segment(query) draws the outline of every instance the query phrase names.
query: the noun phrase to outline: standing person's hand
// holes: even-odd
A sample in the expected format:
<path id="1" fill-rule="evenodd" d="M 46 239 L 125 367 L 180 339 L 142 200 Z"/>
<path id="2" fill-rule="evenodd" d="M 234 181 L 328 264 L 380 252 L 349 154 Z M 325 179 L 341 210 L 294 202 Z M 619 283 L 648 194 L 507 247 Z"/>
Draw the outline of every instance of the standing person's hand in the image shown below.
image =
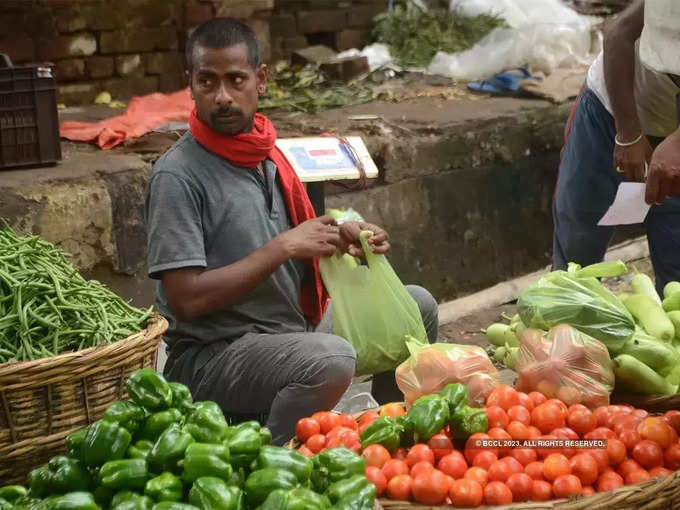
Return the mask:
<path id="1" fill-rule="evenodd" d="M 621 146 L 616 143 L 613 156 L 615 168 L 618 173 L 624 174 L 627 181 L 632 182 L 645 182 L 645 166 L 651 159 L 653 150 L 646 136 L 643 135 L 639 141 L 629 146 Z M 617 139 L 624 143 L 629 141 L 617 134 Z"/>
<path id="2" fill-rule="evenodd" d="M 332 216 L 325 215 L 320 217 L 305 221 L 294 228 L 280 234 L 279 238 L 290 258 L 303 259 L 307 259 L 319 256 L 329 256 L 333 254 L 341 243 L 340 234 L 340 229 Z"/>
<path id="3" fill-rule="evenodd" d="M 657 147 L 652 156 L 647 179 L 646 194 L 645 199 L 648 204 L 661 204 L 666 198 L 673 197 L 680 194 L 680 129 L 669 136 Z"/>
<path id="4" fill-rule="evenodd" d="M 370 230 L 374 235 L 368 238 L 367 242 L 373 253 L 380 254 L 385 254 L 390 250 L 389 235 L 384 229 L 373 224 L 362 222 L 351 221 L 343 223 L 340 227 L 340 232 L 341 242 L 340 249 L 355 257 L 364 258 L 364 252 L 360 240 L 361 231 Z"/>

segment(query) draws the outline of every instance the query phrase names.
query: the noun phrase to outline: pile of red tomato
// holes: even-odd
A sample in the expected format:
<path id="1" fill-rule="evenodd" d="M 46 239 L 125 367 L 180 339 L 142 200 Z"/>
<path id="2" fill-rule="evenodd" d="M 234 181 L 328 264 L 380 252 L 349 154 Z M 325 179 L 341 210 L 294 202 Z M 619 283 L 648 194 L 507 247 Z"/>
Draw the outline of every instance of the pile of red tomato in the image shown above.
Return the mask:
<path id="1" fill-rule="evenodd" d="M 412 501 L 428 505 L 449 505 L 471 507 L 564 498 L 577 494 L 587 495 L 671 474 L 680 467 L 680 410 L 667 411 L 663 416 L 650 416 L 647 411 L 624 405 L 609 405 L 590 410 L 579 403 L 568 407 L 560 400 L 547 398 L 540 392 L 522 393 L 507 385 L 500 385 L 493 390 L 486 402 L 489 430 L 470 437 L 462 450 L 455 449 L 446 428 L 423 444 L 417 444 L 408 449 L 401 448 L 392 454 L 381 445 L 371 445 L 362 450 L 359 439 L 360 432 L 381 415 L 395 416 L 406 412 L 400 404 L 389 404 L 377 412 L 365 412 L 357 422 L 350 416 L 327 412 L 299 420 L 296 429 L 297 438 L 303 443 L 299 450 L 309 456 L 328 448 L 344 445 L 365 457 L 367 478 L 376 485 L 379 496 L 395 500 Z M 524 448 L 506 449 L 473 447 L 476 439 L 522 440 L 527 439 L 606 439 L 606 449 L 542 449 Z"/>

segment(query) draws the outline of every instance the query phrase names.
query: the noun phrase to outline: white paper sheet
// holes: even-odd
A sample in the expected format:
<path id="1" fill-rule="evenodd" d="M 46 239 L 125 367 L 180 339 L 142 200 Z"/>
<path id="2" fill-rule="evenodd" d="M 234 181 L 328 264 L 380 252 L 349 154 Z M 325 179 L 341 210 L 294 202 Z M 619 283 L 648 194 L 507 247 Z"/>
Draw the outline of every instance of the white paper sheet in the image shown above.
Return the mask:
<path id="1" fill-rule="evenodd" d="M 598 223 L 601 226 L 636 224 L 643 222 L 651 206 L 645 202 L 645 183 L 631 183 L 625 182 L 620 184 L 614 201 L 608 210 Z"/>

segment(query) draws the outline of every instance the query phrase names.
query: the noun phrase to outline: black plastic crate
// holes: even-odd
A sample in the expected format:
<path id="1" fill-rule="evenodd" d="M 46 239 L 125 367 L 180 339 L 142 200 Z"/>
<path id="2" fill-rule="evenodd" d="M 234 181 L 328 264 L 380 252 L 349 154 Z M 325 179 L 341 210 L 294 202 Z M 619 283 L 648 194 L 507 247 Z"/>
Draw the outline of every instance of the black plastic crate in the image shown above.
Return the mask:
<path id="1" fill-rule="evenodd" d="M 6 55 L 0 54 L 0 169 L 25 166 L 41 166 L 53 164 L 61 159 L 61 152 L 56 97 L 56 82 L 49 67 L 32 66 L 14 67 Z"/>

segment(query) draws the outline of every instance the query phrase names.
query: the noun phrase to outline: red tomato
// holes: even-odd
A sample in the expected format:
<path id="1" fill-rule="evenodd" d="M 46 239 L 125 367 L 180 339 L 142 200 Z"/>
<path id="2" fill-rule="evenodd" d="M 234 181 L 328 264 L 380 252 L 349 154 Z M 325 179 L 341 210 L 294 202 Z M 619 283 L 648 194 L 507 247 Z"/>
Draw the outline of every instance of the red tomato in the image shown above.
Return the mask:
<path id="1" fill-rule="evenodd" d="M 500 462 L 506 463 L 509 468 L 511 473 L 524 473 L 524 467 L 516 458 L 509 456 L 501 459 L 500 458 Z"/>
<path id="2" fill-rule="evenodd" d="M 510 455 L 518 461 L 521 465 L 525 467 L 529 464 L 537 460 L 538 456 L 536 450 L 532 448 L 516 448 L 511 451 Z"/>
<path id="3" fill-rule="evenodd" d="M 680 444 L 677 443 L 670 446 L 665 450 L 664 455 L 664 459 L 665 467 L 672 470 L 676 470 L 680 469 Z"/>
<path id="4" fill-rule="evenodd" d="M 585 449 L 579 453 L 585 453 L 589 455 L 596 461 L 598 468 L 598 472 L 603 472 L 609 468 L 609 457 L 608 453 L 606 449 Z"/>
<path id="5" fill-rule="evenodd" d="M 578 410 L 589 410 L 585 405 L 581 404 L 573 404 L 568 407 L 568 413 L 570 414 L 575 411 Z"/>
<path id="6" fill-rule="evenodd" d="M 488 470 L 488 477 L 489 481 L 496 481 L 505 482 L 512 473 L 509 465 L 501 460 L 497 460 L 491 464 Z"/>
<path id="7" fill-rule="evenodd" d="M 536 391 L 531 391 L 528 395 L 531 399 L 534 406 L 535 407 L 547 401 L 547 397 L 541 393 Z"/>
<path id="8" fill-rule="evenodd" d="M 591 486 L 584 486 L 581 493 L 583 496 L 587 496 L 592 495 L 595 493 L 595 489 Z"/>
<path id="9" fill-rule="evenodd" d="M 643 469 L 639 469 L 631 472 L 625 477 L 625 484 L 628 485 L 636 484 L 645 481 L 649 480 L 651 477 L 648 471 Z"/>
<path id="10" fill-rule="evenodd" d="M 546 480 L 551 481 L 556 480 L 559 476 L 571 474 L 571 466 L 567 457 L 560 453 L 554 453 L 547 456 L 543 463 L 543 474 Z"/>
<path id="11" fill-rule="evenodd" d="M 579 478 L 583 486 L 591 486 L 598 478 L 598 465 L 595 459 L 591 455 L 584 453 L 580 453 L 575 455 L 570 459 L 571 473 Z"/>
<path id="12" fill-rule="evenodd" d="M 440 433 L 430 438 L 427 444 L 433 452 L 435 456 L 435 462 L 438 462 L 440 459 L 449 454 L 453 451 L 453 445 L 450 438 L 445 434 Z"/>
<path id="13" fill-rule="evenodd" d="M 490 481 L 484 488 L 484 502 L 488 505 L 500 505 L 512 503 L 513 496 L 509 487 L 502 482 L 498 481 Z"/>
<path id="14" fill-rule="evenodd" d="M 387 416 L 394 417 L 401 416 L 406 414 L 406 412 L 403 405 L 399 403 L 394 402 L 383 405 L 379 413 L 379 417 Z"/>
<path id="15" fill-rule="evenodd" d="M 606 427 L 598 427 L 583 436 L 586 439 L 609 439 L 616 438 L 614 431 Z"/>
<path id="16" fill-rule="evenodd" d="M 451 487 L 449 493 L 452 505 L 458 507 L 465 507 L 470 508 L 480 506 L 483 500 L 483 488 L 481 484 L 475 480 L 463 478 L 455 481 Z"/>
<path id="17" fill-rule="evenodd" d="M 499 459 L 496 454 L 490 451 L 483 451 L 476 455 L 472 464 L 475 466 L 480 467 L 488 471 L 491 465 Z"/>
<path id="18" fill-rule="evenodd" d="M 578 408 L 572 411 L 571 411 L 567 419 L 569 427 L 579 434 L 584 435 L 596 428 L 597 424 L 597 419 L 593 413 L 586 408 L 582 409 Z"/>
<path id="19" fill-rule="evenodd" d="M 434 452 L 425 444 L 419 443 L 410 448 L 406 457 L 406 461 L 409 467 L 414 465 L 418 462 L 423 461 L 429 462 L 434 465 L 435 459 Z"/>
<path id="20" fill-rule="evenodd" d="M 347 428 L 354 430 L 358 430 L 358 423 L 352 415 L 345 413 L 340 414 L 340 425 Z"/>
<path id="21" fill-rule="evenodd" d="M 665 477 L 673 474 L 675 472 L 674 471 L 661 466 L 656 467 L 649 470 L 650 477 L 654 478 L 659 477 Z"/>
<path id="22" fill-rule="evenodd" d="M 412 487 L 413 481 L 408 474 L 400 474 L 388 480 L 386 492 L 388 498 L 394 500 L 408 501 L 411 500 L 412 492 Z"/>
<path id="23" fill-rule="evenodd" d="M 536 427 L 532 425 L 528 427 L 529 439 L 534 439 L 539 438 L 542 434 L 540 430 Z"/>
<path id="24" fill-rule="evenodd" d="M 533 401 L 529 395 L 523 392 L 518 392 L 519 399 L 520 401 L 520 405 L 526 408 L 530 411 L 535 407 L 534 401 Z"/>
<path id="25" fill-rule="evenodd" d="M 672 427 L 673 427 L 676 433 L 680 434 L 680 410 L 668 410 L 663 416 L 664 420 Z"/>
<path id="26" fill-rule="evenodd" d="M 643 470 L 642 466 L 636 461 L 633 459 L 626 459 L 617 466 L 617 470 L 618 474 L 624 478 L 631 472 L 637 470 Z"/>
<path id="27" fill-rule="evenodd" d="M 387 480 L 384 474 L 381 469 L 375 466 L 368 466 L 365 471 L 365 475 L 369 482 L 373 483 L 376 486 L 377 492 L 376 496 L 380 498 L 385 491 L 387 487 Z"/>
<path id="28" fill-rule="evenodd" d="M 568 407 L 566 403 L 561 400 L 556 398 L 551 398 L 546 401 L 546 404 L 553 404 L 557 406 L 561 411 L 564 419 L 566 420 L 566 419 L 568 415 Z"/>
<path id="29" fill-rule="evenodd" d="M 521 405 L 516 405 L 511 407 L 507 410 L 507 414 L 510 421 L 518 421 L 526 425 L 530 425 L 531 419 L 531 412 L 525 407 Z"/>
<path id="30" fill-rule="evenodd" d="M 359 432 L 363 432 L 368 426 L 379 418 L 379 414 L 374 411 L 369 411 L 361 415 L 358 422 L 358 427 Z"/>
<path id="31" fill-rule="evenodd" d="M 620 463 L 625 459 L 627 454 L 627 450 L 625 444 L 621 441 L 617 439 L 609 439 L 607 442 L 607 446 L 606 450 L 609 458 L 609 464 L 614 466 Z"/>
<path id="32" fill-rule="evenodd" d="M 543 462 L 537 461 L 533 461 L 535 462 L 531 462 L 525 466 L 525 473 L 529 475 L 532 479 L 537 480 L 545 480 L 543 473 Z"/>
<path id="33" fill-rule="evenodd" d="M 310 418 L 302 418 L 296 423 L 295 430 L 296 436 L 300 441 L 304 443 L 312 436 L 320 433 L 320 426 L 318 422 Z"/>
<path id="34" fill-rule="evenodd" d="M 478 453 L 484 450 L 491 451 L 497 455 L 499 454 L 498 449 L 492 448 L 482 448 L 478 445 L 478 441 L 485 439 L 490 439 L 490 436 L 486 433 L 476 433 L 471 435 L 465 443 L 464 454 L 469 464 L 471 464 Z"/>
<path id="35" fill-rule="evenodd" d="M 561 453 L 561 450 L 558 448 L 543 447 L 536 450 L 539 458 L 544 459 L 550 455 L 554 453 Z M 558 439 L 556 435 L 547 434 L 549 435 L 543 435 L 539 437 L 540 440 L 547 441 Z"/>
<path id="36" fill-rule="evenodd" d="M 394 453 L 393 451 L 392 458 L 394 459 L 405 460 L 408 452 L 409 451 L 405 448 L 398 448 Z"/>
<path id="37" fill-rule="evenodd" d="M 316 453 L 320 452 L 323 447 L 324 449 L 326 442 L 326 436 L 322 434 L 315 434 L 306 441 L 305 445 L 311 452 Z"/>
<path id="38" fill-rule="evenodd" d="M 318 421 L 320 425 L 321 433 L 328 434 L 331 430 L 340 425 L 341 420 L 339 414 L 332 412 L 326 412 L 321 415 Z"/>
<path id="39" fill-rule="evenodd" d="M 486 409 L 488 424 L 488 428 L 495 428 L 493 427 L 505 428 L 509 422 L 509 418 L 506 412 L 502 407 L 498 406 L 487 406 Z"/>
<path id="40" fill-rule="evenodd" d="M 416 501 L 426 505 L 438 506 L 442 504 L 448 495 L 449 489 L 449 483 L 445 474 L 437 470 L 430 471 L 432 472 L 422 474 L 413 480 L 412 487 L 412 493 L 413 497 Z"/>
<path id="41" fill-rule="evenodd" d="M 506 455 L 510 450 L 509 443 L 512 439 L 512 437 L 509 433 L 502 429 L 498 428 L 490 428 L 487 433 L 490 438 L 501 441 L 501 447 L 505 442 L 506 447 L 498 448 L 498 455 L 501 456 Z"/>
<path id="42" fill-rule="evenodd" d="M 377 444 L 371 444 L 364 449 L 361 455 L 365 460 L 366 466 L 374 466 L 380 468 L 382 468 L 387 461 L 391 459 L 391 455 L 387 449 L 381 445 Z"/>
<path id="43" fill-rule="evenodd" d="M 617 435 L 618 435 L 625 430 L 630 429 L 637 429 L 638 424 L 643 420 L 640 419 L 631 414 L 625 414 L 621 413 L 621 414 L 616 415 L 612 421 L 612 428 Z"/>
<path id="44" fill-rule="evenodd" d="M 633 415 L 642 419 L 648 418 L 649 414 L 646 410 L 640 409 L 635 409 L 632 413 Z"/>
<path id="45" fill-rule="evenodd" d="M 597 491 L 602 492 L 616 489 L 624 485 L 624 479 L 618 473 L 614 472 L 610 472 L 600 476 L 597 483 Z"/>
<path id="46" fill-rule="evenodd" d="M 502 384 L 494 388 L 487 399 L 486 406 L 500 406 L 506 411 L 511 407 L 520 403 L 518 392 L 510 386 Z"/>
<path id="47" fill-rule="evenodd" d="M 461 478 L 465 473 L 468 468 L 468 466 L 464 457 L 459 451 L 454 451 L 448 455 L 447 455 L 440 460 L 437 466 L 439 470 L 455 479 Z M 481 452 L 485 454 L 489 452 Z"/>
<path id="48" fill-rule="evenodd" d="M 625 429 L 619 434 L 618 439 L 623 443 L 629 453 L 635 447 L 642 439 L 640 433 L 634 429 Z"/>
<path id="49" fill-rule="evenodd" d="M 355 430 L 340 426 L 330 431 L 327 437 L 326 447 L 331 448 L 339 446 L 344 446 L 351 449 L 356 445 L 360 445 L 359 433 Z"/>
<path id="50" fill-rule="evenodd" d="M 510 422 L 507 427 L 507 431 L 512 438 L 520 441 L 529 439 L 529 427 L 522 422 L 514 420 Z M 522 407 L 527 413 L 526 409 Z"/>
<path id="51" fill-rule="evenodd" d="M 632 455 L 635 460 L 642 466 L 647 469 L 650 469 L 654 467 L 663 465 L 663 451 L 657 443 L 649 440 L 643 440 L 633 448 Z"/>
<path id="52" fill-rule="evenodd" d="M 552 488 L 555 498 L 567 498 L 573 495 L 580 494 L 582 491 L 582 484 L 577 476 L 569 474 L 558 476 L 553 482 Z"/>
<path id="53" fill-rule="evenodd" d="M 305 445 L 303 445 L 298 448 L 298 452 L 302 453 L 304 455 L 309 458 L 310 458 L 315 454 Z"/>
<path id="54" fill-rule="evenodd" d="M 657 417 L 647 417 L 638 425 L 637 429 L 643 439 L 655 441 L 663 450 L 671 444 L 673 436 L 673 429 L 666 422 L 663 418 Z"/>
<path id="55" fill-rule="evenodd" d="M 532 486 L 532 491 L 531 500 L 536 502 L 547 501 L 552 498 L 552 485 L 548 482 L 544 480 L 534 480 Z"/>
<path id="56" fill-rule="evenodd" d="M 610 412 L 607 406 L 600 406 L 593 411 L 593 415 L 594 415 L 597 421 L 597 427 L 601 427 L 605 425 L 609 417 Z"/>
<path id="57" fill-rule="evenodd" d="M 409 466 L 405 461 L 397 459 L 390 459 L 383 465 L 382 470 L 385 475 L 387 480 L 389 481 L 393 478 L 400 475 L 409 475 Z"/>
<path id="58" fill-rule="evenodd" d="M 531 497 L 533 485 L 533 481 L 530 476 L 522 472 L 523 473 L 515 473 L 511 474 L 506 483 L 506 484 L 512 493 L 514 502 L 523 502 L 529 500 Z"/>
<path id="59" fill-rule="evenodd" d="M 410 476 L 414 479 L 421 474 L 428 473 L 435 469 L 433 465 L 426 461 L 421 461 L 412 466 L 410 470 Z"/>
<path id="60" fill-rule="evenodd" d="M 561 409 L 549 401 L 535 407 L 531 413 L 531 424 L 537 427 L 543 434 L 547 434 L 556 428 L 563 427 L 565 424 L 564 416 Z"/>

